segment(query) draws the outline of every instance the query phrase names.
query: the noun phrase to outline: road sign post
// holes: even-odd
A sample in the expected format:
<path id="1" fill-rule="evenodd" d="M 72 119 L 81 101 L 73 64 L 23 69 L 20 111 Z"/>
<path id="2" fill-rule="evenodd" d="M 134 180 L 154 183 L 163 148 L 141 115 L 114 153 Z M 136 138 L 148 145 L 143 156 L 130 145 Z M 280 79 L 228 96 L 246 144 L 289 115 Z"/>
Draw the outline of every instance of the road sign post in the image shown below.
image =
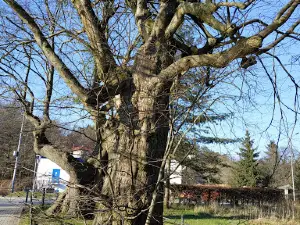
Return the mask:
<path id="1" fill-rule="evenodd" d="M 52 176 L 52 183 L 57 184 L 59 184 L 60 178 L 60 169 L 53 169 Z"/>

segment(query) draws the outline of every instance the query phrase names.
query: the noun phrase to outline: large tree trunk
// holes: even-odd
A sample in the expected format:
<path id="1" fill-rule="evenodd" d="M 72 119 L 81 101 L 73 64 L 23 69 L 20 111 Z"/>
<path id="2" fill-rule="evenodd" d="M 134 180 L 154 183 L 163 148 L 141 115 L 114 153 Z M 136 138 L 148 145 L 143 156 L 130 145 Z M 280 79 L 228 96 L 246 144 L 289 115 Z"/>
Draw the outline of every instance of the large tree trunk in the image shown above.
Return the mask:
<path id="1" fill-rule="evenodd" d="M 135 71 L 133 75 L 132 94 L 124 93 L 121 96 L 121 104 L 119 108 L 119 121 L 112 120 L 106 123 L 102 130 L 102 159 L 107 160 L 104 180 L 102 190 L 102 194 L 106 196 L 109 201 L 98 202 L 98 213 L 94 221 L 94 225 L 107 224 L 117 225 L 121 224 L 140 225 L 145 224 L 151 201 L 154 189 L 158 190 L 155 204 L 150 223 L 152 225 L 163 223 L 163 183 L 157 181 L 160 168 L 166 145 L 168 133 L 168 110 L 170 83 L 160 80 L 158 77 L 151 74 L 158 64 L 156 58 L 151 56 L 141 54 L 141 58 L 136 60 Z"/>
<path id="2" fill-rule="evenodd" d="M 113 224 L 144 224 L 147 216 L 147 208 L 150 204 L 154 188 L 157 181 L 158 172 L 161 164 L 161 160 L 163 156 L 168 132 L 168 128 L 158 123 L 154 124 L 146 118 L 142 127 L 137 134 L 133 134 L 131 129 L 121 124 L 108 123 L 103 137 L 102 150 L 107 152 L 107 169 L 102 190 L 102 194 L 106 196 L 109 201 L 100 202 L 98 206 L 105 213 L 99 213 L 94 224 L 106 224 L 110 219 Z M 163 194 L 162 187 L 157 199 L 157 203 L 153 217 L 153 224 L 161 224 Z M 125 219 L 126 223 L 121 222 Z"/>
<path id="3" fill-rule="evenodd" d="M 56 215 L 63 216 L 69 218 L 76 218 L 81 217 L 90 218 L 93 216 L 95 205 L 93 199 L 94 195 L 90 193 L 86 190 L 86 187 L 89 187 L 89 184 L 80 182 L 80 180 L 75 180 L 71 178 L 68 185 L 66 190 L 62 193 L 60 195 L 53 205 L 45 213 L 52 216 Z M 91 177 L 91 174 L 85 174 L 90 177 Z"/>
<path id="4" fill-rule="evenodd" d="M 60 194 L 59 198 L 56 201 L 46 212 L 47 215 L 51 215 L 52 216 L 57 214 L 66 216 L 67 217 L 77 217 L 81 215 L 82 214 L 80 209 L 82 209 L 80 203 L 81 199 L 80 196 L 80 192 L 78 188 L 74 187 L 67 187 L 66 191 Z"/>

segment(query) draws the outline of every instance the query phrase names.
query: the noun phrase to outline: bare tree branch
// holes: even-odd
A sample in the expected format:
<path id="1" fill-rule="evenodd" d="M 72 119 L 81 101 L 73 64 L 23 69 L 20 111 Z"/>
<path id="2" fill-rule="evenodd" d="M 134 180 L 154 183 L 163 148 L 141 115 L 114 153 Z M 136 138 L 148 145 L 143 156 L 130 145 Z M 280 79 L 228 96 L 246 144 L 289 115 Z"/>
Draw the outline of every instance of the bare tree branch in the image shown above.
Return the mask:
<path id="1" fill-rule="evenodd" d="M 12 0 L 5 0 L 5 1 L 18 15 L 23 21 L 23 22 L 27 24 L 33 33 L 36 41 L 39 46 L 47 57 L 51 63 L 55 68 L 61 75 L 72 91 L 78 95 L 83 102 L 85 102 L 88 100 L 88 96 L 84 87 L 81 85 L 61 59 L 57 56 L 51 47 L 49 43 L 37 25 L 34 20 L 18 3 Z"/>
<path id="2" fill-rule="evenodd" d="M 268 35 L 276 30 L 286 22 L 291 16 L 297 7 L 299 6 L 300 2 L 299 0 L 291 0 L 290 2 L 281 9 L 271 24 L 257 34 L 263 38 L 267 37 Z"/>
<path id="3" fill-rule="evenodd" d="M 226 66 L 235 59 L 244 57 L 249 54 L 256 52 L 260 48 L 262 43 L 262 39 L 258 36 L 254 36 L 249 38 L 239 40 L 236 45 L 225 51 L 218 53 L 212 54 L 196 55 L 188 56 L 178 60 L 165 69 L 160 72 L 159 77 L 166 79 L 173 79 L 174 74 L 180 74 L 185 72 L 192 68 L 202 66 L 209 66 L 217 68 L 221 68 Z"/>

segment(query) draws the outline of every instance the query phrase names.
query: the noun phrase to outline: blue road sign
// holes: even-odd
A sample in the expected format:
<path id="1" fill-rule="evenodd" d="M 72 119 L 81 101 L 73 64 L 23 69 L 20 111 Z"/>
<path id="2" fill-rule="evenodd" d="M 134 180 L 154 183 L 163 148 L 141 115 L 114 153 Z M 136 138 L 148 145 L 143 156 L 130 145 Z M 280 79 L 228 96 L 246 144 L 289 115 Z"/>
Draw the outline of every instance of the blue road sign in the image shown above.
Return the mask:
<path id="1" fill-rule="evenodd" d="M 60 169 L 53 169 L 52 176 L 52 183 L 59 183 L 60 175 Z"/>

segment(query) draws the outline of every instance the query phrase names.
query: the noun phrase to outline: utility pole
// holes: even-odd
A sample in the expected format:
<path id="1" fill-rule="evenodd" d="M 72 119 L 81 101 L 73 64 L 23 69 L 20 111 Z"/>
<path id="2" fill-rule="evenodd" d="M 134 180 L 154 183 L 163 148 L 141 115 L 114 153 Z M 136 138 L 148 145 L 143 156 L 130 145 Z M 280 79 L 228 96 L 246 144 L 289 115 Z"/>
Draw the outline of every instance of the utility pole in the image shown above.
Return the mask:
<path id="1" fill-rule="evenodd" d="M 19 159 L 20 145 L 21 147 L 22 137 L 23 130 L 25 119 L 25 114 L 23 114 L 22 122 L 19 136 L 19 140 L 17 150 L 15 153 L 15 163 L 13 175 L 12 180 L 12 185 L 11 190 L 12 194 L 14 192 L 16 176 L 18 167 Z"/>
<path id="2" fill-rule="evenodd" d="M 294 171 L 294 153 L 291 145 L 291 169 L 292 183 L 293 195 L 293 199 L 294 203 L 296 201 L 295 192 L 295 186 Z"/>
<path id="3" fill-rule="evenodd" d="M 33 207 L 33 195 L 35 190 L 36 182 L 36 177 L 37 167 L 39 162 L 39 158 L 40 156 L 35 154 L 35 158 L 34 171 L 32 183 L 32 188 L 30 194 L 30 207 L 29 211 L 30 221 L 30 225 L 32 225 L 36 224 L 33 219 L 32 211 Z"/>
<path id="4" fill-rule="evenodd" d="M 31 192 L 34 192 L 36 188 L 36 181 L 37 169 L 40 157 L 40 155 L 36 155 L 35 153 L 35 158 L 34 171 L 32 183 L 32 188 Z"/>

